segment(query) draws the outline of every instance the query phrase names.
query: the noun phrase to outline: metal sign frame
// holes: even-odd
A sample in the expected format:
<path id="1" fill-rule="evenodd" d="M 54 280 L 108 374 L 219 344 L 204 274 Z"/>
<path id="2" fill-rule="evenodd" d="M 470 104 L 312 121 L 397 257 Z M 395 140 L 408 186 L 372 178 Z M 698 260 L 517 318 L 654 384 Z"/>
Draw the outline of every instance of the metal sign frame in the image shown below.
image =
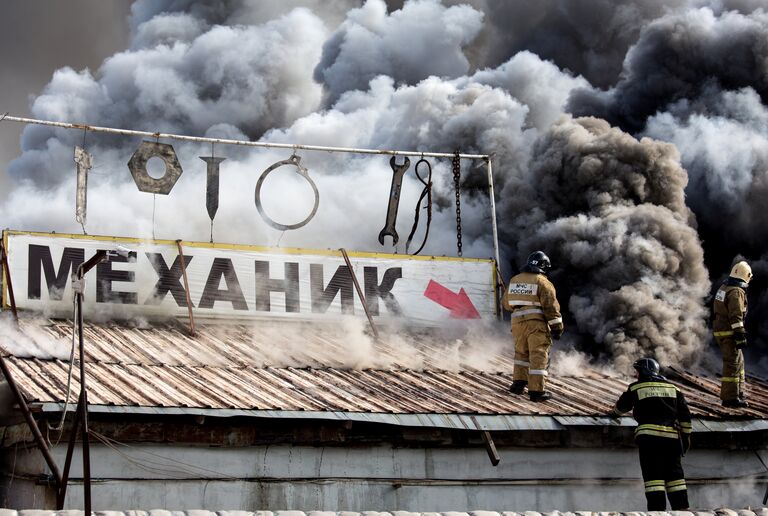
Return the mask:
<path id="1" fill-rule="evenodd" d="M 7 115 L 0 115 L 0 121 L 6 121 L 49 126 L 67 129 L 115 134 L 127 136 L 138 136 L 158 139 L 167 139 L 191 142 L 266 148 L 271 148 L 312 151 L 400 156 L 413 156 L 443 158 L 454 158 L 457 153 L 394 150 L 390 149 L 375 149 L 344 147 L 321 146 L 300 144 L 277 143 L 256 141 L 200 137 L 167 133 L 132 130 L 53 121 Z M 485 161 L 487 170 L 488 194 L 491 212 L 493 245 L 495 262 L 500 265 L 500 257 L 493 176 L 492 169 L 492 155 L 486 154 L 465 154 L 459 153 L 458 158 Z"/>

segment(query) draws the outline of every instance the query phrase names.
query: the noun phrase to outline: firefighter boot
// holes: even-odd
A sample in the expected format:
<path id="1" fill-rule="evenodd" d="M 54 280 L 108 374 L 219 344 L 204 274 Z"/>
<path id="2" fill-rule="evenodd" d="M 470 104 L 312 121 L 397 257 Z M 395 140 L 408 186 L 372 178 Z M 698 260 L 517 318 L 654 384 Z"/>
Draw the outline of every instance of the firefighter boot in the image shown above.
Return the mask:
<path id="1" fill-rule="evenodd" d="M 737 398 L 733 400 L 722 400 L 722 407 L 735 408 L 745 408 L 749 406 L 748 402 L 746 400 Z"/>
<path id="2" fill-rule="evenodd" d="M 514 380 L 508 390 L 513 394 L 520 395 L 524 394 L 526 387 L 528 382 L 524 380 Z"/>
<path id="3" fill-rule="evenodd" d="M 529 397 L 531 401 L 536 402 L 543 402 L 552 399 L 551 393 L 544 391 L 529 391 Z"/>

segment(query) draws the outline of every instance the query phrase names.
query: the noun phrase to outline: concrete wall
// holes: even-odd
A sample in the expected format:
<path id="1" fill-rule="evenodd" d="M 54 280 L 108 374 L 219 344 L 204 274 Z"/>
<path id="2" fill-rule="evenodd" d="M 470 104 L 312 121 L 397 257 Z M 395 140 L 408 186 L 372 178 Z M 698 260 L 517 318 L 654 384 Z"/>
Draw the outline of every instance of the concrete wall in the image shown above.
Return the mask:
<path id="1" fill-rule="evenodd" d="M 604 510 L 623 511 L 644 510 L 645 503 L 636 450 L 630 448 L 612 449 L 554 449 L 502 448 L 500 466 L 492 467 L 483 448 L 395 448 L 388 446 L 328 447 L 296 446 L 256 446 L 240 448 L 140 445 L 110 447 L 92 444 L 93 510 L 166 509 L 344 511 L 389 510 L 426 511 L 523 510 L 547 511 Z M 760 506 L 766 482 L 753 477 L 765 473 L 766 452 L 715 450 L 694 450 L 684 460 L 693 508 Z M 18 450 L 15 474 L 30 477 L 46 471 L 37 449 Z M 6 508 L 52 508 L 50 495 L 10 492 Z M 66 508 L 83 509 L 81 458 L 78 449 L 73 466 Z M 59 465 L 64 463 L 65 446 L 61 444 L 53 451 Z"/>

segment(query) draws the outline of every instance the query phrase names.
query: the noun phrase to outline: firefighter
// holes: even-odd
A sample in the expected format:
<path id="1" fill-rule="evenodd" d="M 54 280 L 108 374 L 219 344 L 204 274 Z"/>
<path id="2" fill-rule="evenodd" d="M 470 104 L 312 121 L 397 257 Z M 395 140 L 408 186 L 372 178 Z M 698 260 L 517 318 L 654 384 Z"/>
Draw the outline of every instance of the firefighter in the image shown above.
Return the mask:
<path id="1" fill-rule="evenodd" d="M 715 339 L 721 350 L 723 360 L 720 396 L 724 407 L 747 407 L 745 392 L 745 375 L 744 360 L 742 351 L 747 345 L 747 336 L 744 322 L 747 311 L 747 301 L 746 290 L 752 277 L 751 266 L 745 261 L 739 261 L 732 268 L 729 276 L 718 289 L 713 300 L 713 323 L 712 328 Z"/>
<path id="2" fill-rule="evenodd" d="M 641 358 L 633 364 L 639 380 L 631 384 L 618 400 L 610 416 L 615 417 L 632 410 L 638 425 L 635 431 L 635 441 L 639 449 L 639 458 L 645 489 L 648 511 L 664 511 L 666 507 L 665 493 L 673 510 L 686 510 L 689 506 L 687 492 L 681 458 L 690 448 L 691 417 L 685 398 L 678 388 L 661 376 L 658 362 L 651 358 Z"/>
<path id="3" fill-rule="evenodd" d="M 515 343 L 513 382 L 510 388 L 511 393 L 523 395 L 527 386 L 530 400 L 537 402 L 545 401 L 553 397 L 545 389 L 545 382 L 552 339 L 559 339 L 563 332 L 564 327 L 554 286 L 546 276 L 551 267 L 550 259 L 541 251 L 535 251 L 528 256 L 526 264 L 521 272 L 510 279 L 509 286 L 503 298 L 503 307 L 511 313 L 511 329 Z"/>

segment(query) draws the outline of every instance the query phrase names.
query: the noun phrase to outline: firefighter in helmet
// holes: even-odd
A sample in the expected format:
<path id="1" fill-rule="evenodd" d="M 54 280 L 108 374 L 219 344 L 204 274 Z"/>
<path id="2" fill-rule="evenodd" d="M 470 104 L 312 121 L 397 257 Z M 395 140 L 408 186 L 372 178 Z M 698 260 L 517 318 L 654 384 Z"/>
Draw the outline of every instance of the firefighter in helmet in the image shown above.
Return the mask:
<path id="1" fill-rule="evenodd" d="M 545 401 L 551 398 L 551 394 L 545 391 L 545 380 L 549 358 L 549 350 L 552 344 L 552 338 L 559 339 L 564 329 L 559 304 L 554 286 L 546 276 L 551 266 L 549 258 L 541 250 L 530 254 L 521 273 L 511 278 L 503 300 L 503 307 L 511 313 L 511 329 L 515 343 L 513 382 L 509 390 L 515 394 L 524 394 L 527 385 L 529 397 L 533 401 Z"/>
<path id="2" fill-rule="evenodd" d="M 732 267 L 729 276 L 718 289 L 713 299 L 713 335 L 721 350 L 723 360 L 720 396 L 724 407 L 748 407 L 745 397 L 745 377 L 744 360 L 742 351 L 747 345 L 747 336 L 744 322 L 747 311 L 747 301 L 746 290 L 752 277 L 752 269 L 746 261 L 740 261 Z"/>
<path id="3" fill-rule="evenodd" d="M 631 410 L 638 424 L 635 433 L 635 441 L 638 446 L 640 463 L 644 484 L 648 511 L 664 511 L 666 507 L 666 499 L 668 497 L 672 510 L 686 510 L 689 505 L 681 458 L 690 447 L 691 417 L 686 401 L 681 391 L 674 385 L 661 376 L 658 362 L 651 358 L 642 358 L 633 363 L 638 380 L 630 385 L 617 402 L 610 416 L 617 417 Z"/>

